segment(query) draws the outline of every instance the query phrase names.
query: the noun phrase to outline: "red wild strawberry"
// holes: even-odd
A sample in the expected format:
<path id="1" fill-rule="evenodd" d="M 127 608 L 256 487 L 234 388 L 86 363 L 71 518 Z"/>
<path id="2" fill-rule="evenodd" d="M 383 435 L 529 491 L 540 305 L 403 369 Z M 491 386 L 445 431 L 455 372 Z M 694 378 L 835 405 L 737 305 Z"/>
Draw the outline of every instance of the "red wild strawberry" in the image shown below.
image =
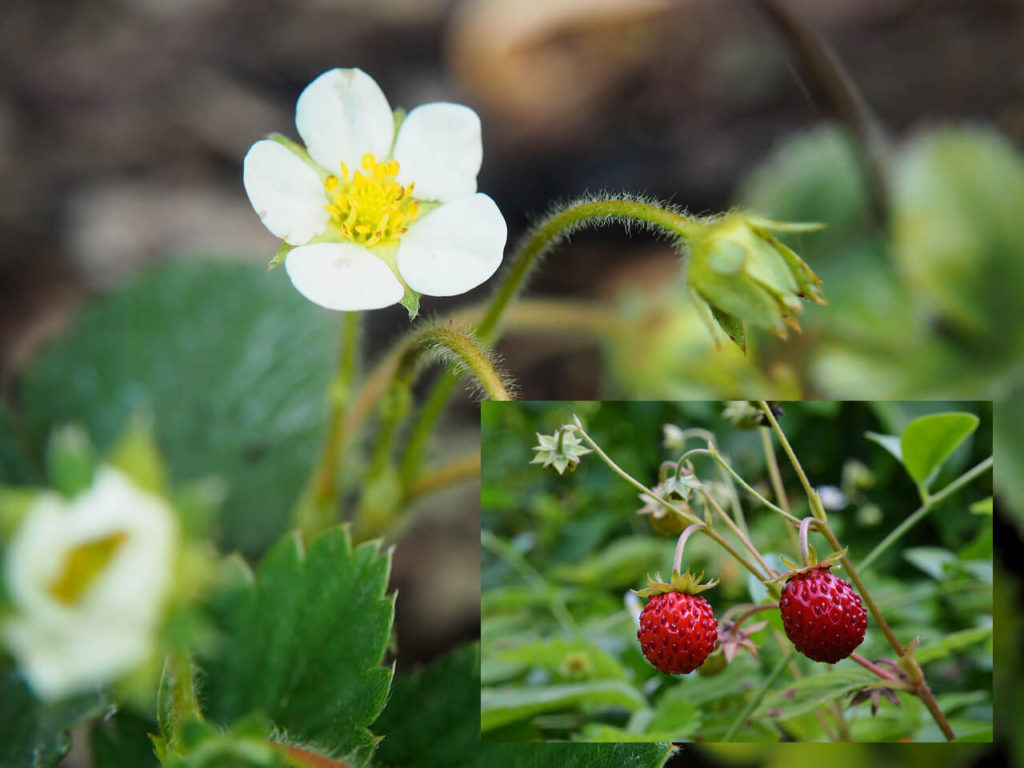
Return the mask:
<path id="1" fill-rule="evenodd" d="M 640 616 L 640 628 L 637 634 L 643 654 L 650 663 L 665 674 L 689 673 L 701 665 L 713 649 L 717 635 L 717 622 L 707 601 L 700 596 L 678 591 L 670 591 L 651 596 Z"/>
<path id="2" fill-rule="evenodd" d="M 834 663 L 849 656 L 863 641 L 867 623 L 866 612 L 860 597 L 847 582 L 832 575 L 825 566 L 799 572 L 788 579 L 780 599 L 780 611 L 786 634 L 797 650 L 814 661 Z"/>

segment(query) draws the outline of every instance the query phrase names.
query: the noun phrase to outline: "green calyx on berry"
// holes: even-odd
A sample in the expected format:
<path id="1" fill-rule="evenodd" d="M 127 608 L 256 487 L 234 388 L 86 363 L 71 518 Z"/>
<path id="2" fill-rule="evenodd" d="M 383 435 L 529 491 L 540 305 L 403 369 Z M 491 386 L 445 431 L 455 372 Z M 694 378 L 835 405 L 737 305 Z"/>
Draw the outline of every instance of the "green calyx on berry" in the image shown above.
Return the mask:
<path id="1" fill-rule="evenodd" d="M 696 595 L 717 585 L 718 580 L 716 579 L 705 584 L 700 583 L 704 576 L 703 572 L 695 577 L 688 569 L 682 575 L 677 571 L 673 571 L 671 579 L 667 582 L 663 581 L 660 573 L 654 578 L 648 575 L 648 587 L 640 590 L 633 590 L 637 595 L 646 597 L 673 592 L 677 592 Z"/>
<path id="2" fill-rule="evenodd" d="M 808 564 L 803 567 L 784 556 L 780 555 L 782 562 L 791 569 L 771 579 L 769 583 L 791 579 L 796 576 L 820 569 L 827 571 L 834 567 L 840 567 L 839 562 L 846 557 L 848 550 L 845 546 L 842 550 L 832 553 L 823 559 L 819 561 L 812 545 L 809 549 Z"/>

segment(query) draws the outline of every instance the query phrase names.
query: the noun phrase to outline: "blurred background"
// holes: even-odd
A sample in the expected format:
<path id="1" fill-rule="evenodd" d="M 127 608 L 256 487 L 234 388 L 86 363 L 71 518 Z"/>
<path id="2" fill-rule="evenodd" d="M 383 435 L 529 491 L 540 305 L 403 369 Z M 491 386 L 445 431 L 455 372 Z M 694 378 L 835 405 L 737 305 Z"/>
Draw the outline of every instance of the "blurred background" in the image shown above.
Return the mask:
<path id="1" fill-rule="evenodd" d="M 18 451 L 0 448 L 4 481 L 32 478 L 48 431 L 69 419 L 83 420 L 102 446 L 118 432 L 126 410 L 143 403 L 162 412 L 161 437 L 178 478 L 201 474 L 211 454 L 189 449 L 212 444 L 238 489 L 226 511 L 222 545 L 258 553 L 284 518 L 245 531 L 238 523 L 252 499 L 291 500 L 320 428 L 319 400 L 332 362 L 309 353 L 276 367 L 297 336 L 332 349 L 333 318 L 292 299 L 284 273 L 261 274 L 277 245 L 252 212 L 241 188 L 241 159 L 252 141 L 275 129 L 292 136 L 294 100 L 312 78 L 333 66 L 361 66 L 379 82 L 395 107 L 449 99 L 473 106 L 483 118 L 485 155 L 479 186 L 502 207 L 513 243 L 552 203 L 590 191 L 626 191 L 662 197 L 699 214 L 744 204 L 770 216 L 826 222 L 829 229 L 791 242 L 825 281 L 830 307 L 808 307 L 801 337 L 752 340 L 749 358 L 713 345 L 680 290 L 677 255 L 660 243 L 610 230 L 580 235 L 550 258 L 534 279 L 531 293 L 594 302 L 613 322 L 562 333 L 510 334 L 499 349 L 526 398 L 784 396 L 876 398 L 956 397 L 996 400 L 998 546 L 1018 550 L 1024 518 L 1024 450 L 1016 436 L 1024 425 L 1024 340 L 1017 293 L 1024 280 L 1024 70 L 1018 62 L 1024 7 L 1018 0 L 788 0 L 784 3 L 748 0 L 403 0 L 351 1 L 101 0 L 3 1 L 0 11 L 0 362 L 0 426 L 17 435 Z M 421 521 L 407 533 L 417 547 L 398 547 L 399 624 L 406 663 L 425 659 L 478 630 L 476 487 L 424 500 Z M 463 397 L 445 424 L 443 454 L 477 441 L 477 406 Z M 366 347 L 369 358 L 409 325 L 403 309 L 372 312 Z M 840 87 L 804 40 L 809 29 L 830 43 L 857 90 Z M 230 410 L 207 393 L 211 370 L 238 401 Z M 996 714 L 1024 705 L 1022 688 L 1007 689 Z M 446 313 L 460 302 L 426 299 L 424 314 Z M 1010 573 L 996 583 L 1010 604 L 1020 596 Z M 184 315 L 190 320 L 173 337 L 152 336 Z M 290 462 L 292 487 L 266 470 Z M 1007 651 L 1019 658 L 1020 634 L 1006 633 Z M 226 263 L 216 275 L 195 266 L 212 258 Z M 261 314 L 250 309 L 255 295 L 270 309 Z M 1024 745 L 1016 743 L 1013 761 L 1024 764 Z M 461 301 L 483 299 L 487 285 Z"/>

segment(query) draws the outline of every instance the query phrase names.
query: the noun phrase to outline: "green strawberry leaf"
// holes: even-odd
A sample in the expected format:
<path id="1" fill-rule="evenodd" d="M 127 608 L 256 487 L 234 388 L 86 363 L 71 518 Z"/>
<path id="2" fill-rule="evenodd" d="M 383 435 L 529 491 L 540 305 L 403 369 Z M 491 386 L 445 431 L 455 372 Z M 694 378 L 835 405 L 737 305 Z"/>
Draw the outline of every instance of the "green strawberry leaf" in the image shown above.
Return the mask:
<path id="1" fill-rule="evenodd" d="M 320 442 L 338 332 L 336 314 L 315 307 L 297 293 L 283 274 L 268 275 L 249 265 L 189 261 L 170 263 L 150 271 L 83 308 L 67 336 L 43 350 L 19 382 L 25 441 L 31 458 L 41 463 L 47 441 L 57 427 L 79 422 L 103 454 L 122 437 L 137 412 L 152 415 L 155 438 L 175 483 L 217 474 L 227 481 L 229 490 L 217 526 L 225 551 L 240 549 L 250 556 L 261 552 L 286 529 L 289 511 L 304 486 Z M 11 482 L 25 482 L 21 462 L 8 463 L 7 455 L 18 444 L 3 437 L 8 428 L 0 411 L 0 476 Z"/>
<path id="2" fill-rule="evenodd" d="M 977 428 L 979 421 L 977 416 L 967 413 L 940 413 L 921 417 L 909 423 L 904 430 L 900 439 L 903 463 L 911 477 L 919 483 L 927 484 L 931 478 L 959 445 Z"/>
<path id="3" fill-rule="evenodd" d="M 393 672 L 380 665 L 390 636 L 393 617 L 393 597 L 384 597 L 390 569 L 390 553 L 380 554 L 377 542 L 368 542 L 353 549 L 347 529 L 333 529 L 315 538 L 305 554 L 296 535 L 285 536 L 266 554 L 255 576 L 238 560 L 243 582 L 218 593 L 211 610 L 223 636 L 213 651 L 198 661 L 202 670 L 201 705 L 207 720 L 228 724 L 256 711 L 264 714 L 291 739 L 315 746 L 321 753 L 341 757 L 353 755 L 361 762 L 370 755 L 378 739 L 367 729 L 384 707 Z"/>
<path id="4" fill-rule="evenodd" d="M 31 766 L 35 768 L 48 768 L 57 764 L 67 752 L 70 746 L 69 729 L 75 725 L 100 718 L 108 712 L 109 705 L 103 696 L 96 694 L 84 694 L 49 704 L 37 700 L 19 673 L 7 665 L 0 667 L 0 766 Z"/>
<path id="5" fill-rule="evenodd" d="M 122 711 L 95 724 L 90 733 L 89 740 L 94 765 L 106 768 L 154 768 L 159 764 L 149 734 L 158 732 L 157 723 L 127 711 Z"/>
<path id="6" fill-rule="evenodd" d="M 4 405 L 0 402 L 0 484 L 10 485 L 31 483 L 36 480 L 36 474 L 16 430 L 11 418 Z"/>
<path id="7" fill-rule="evenodd" d="M 480 746 L 480 678 L 478 645 L 472 644 L 459 649 L 422 670 L 396 677 L 387 706 L 372 728 L 384 737 L 374 758 L 375 765 L 391 768 L 460 768 L 475 759 Z"/>

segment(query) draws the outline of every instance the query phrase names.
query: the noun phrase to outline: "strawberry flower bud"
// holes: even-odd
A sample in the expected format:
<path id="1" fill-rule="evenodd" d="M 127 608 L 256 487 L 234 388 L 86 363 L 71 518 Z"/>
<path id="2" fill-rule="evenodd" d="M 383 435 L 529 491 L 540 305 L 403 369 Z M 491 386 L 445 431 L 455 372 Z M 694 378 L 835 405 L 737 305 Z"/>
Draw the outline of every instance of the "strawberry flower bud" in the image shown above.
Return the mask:
<path id="1" fill-rule="evenodd" d="M 745 328 L 747 324 L 771 330 L 785 339 L 787 328 L 800 329 L 795 314 L 801 311 L 803 299 L 825 303 L 820 280 L 798 255 L 772 235 L 772 231 L 807 231 L 819 227 L 813 224 L 792 224 L 771 221 L 754 215 L 737 213 L 729 215 L 710 224 L 692 238 L 687 277 L 692 292 L 706 305 L 717 324 L 744 350 L 746 345 Z"/>

